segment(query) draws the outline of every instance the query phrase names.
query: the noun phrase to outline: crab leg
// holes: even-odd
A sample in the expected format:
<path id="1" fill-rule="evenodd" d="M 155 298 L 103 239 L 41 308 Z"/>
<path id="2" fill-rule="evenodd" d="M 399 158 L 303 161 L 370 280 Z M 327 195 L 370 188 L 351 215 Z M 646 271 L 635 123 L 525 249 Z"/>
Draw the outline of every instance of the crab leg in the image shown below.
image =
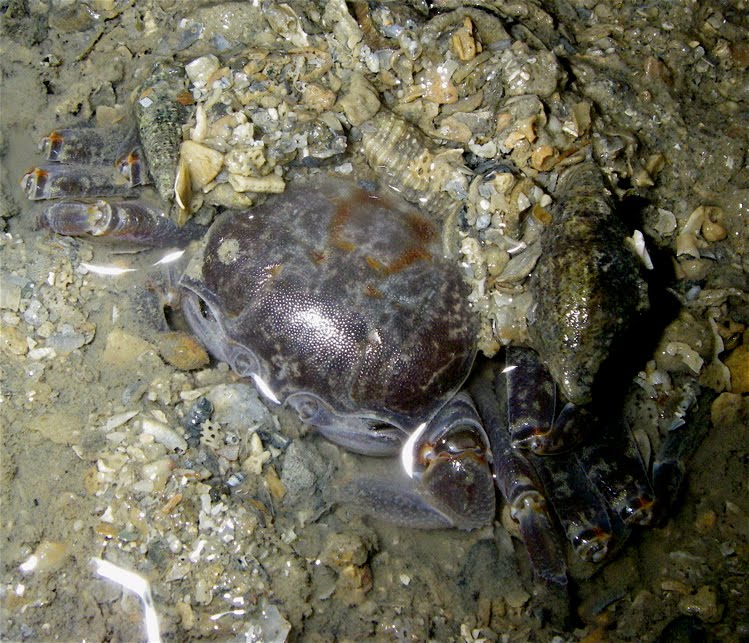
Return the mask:
<path id="1" fill-rule="evenodd" d="M 110 201 L 98 200 L 92 203 L 78 202 L 57 202 L 45 209 L 38 219 L 38 226 L 66 236 L 81 236 L 102 237 L 133 242 L 152 247 L 183 246 L 203 235 L 204 229 L 200 226 L 190 224 L 181 227 L 141 201 Z"/>
<path id="2" fill-rule="evenodd" d="M 509 428 L 513 445 L 520 448 L 528 449 L 540 455 L 558 452 L 571 447 L 580 442 L 591 425 L 586 411 L 568 403 L 555 423 L 556 386 L 549 372 L 532 349 L 521 347 L 508 347 L 507 352 L 505 374 L 507 393 L 507 398 L 512 401 L 508 408 Z"/>
<path id="3" fill-rule="evenodd" d="M 574 454 L 563 454 L 541 457 L 529 454 L 529 458 L 541 478 L 544 487 L 553 497 L 553 505 L 560 522 L 577 555 L 584 560 L 594 562 L 600 561 L 607 555 L 613 532 L 612 525 L 602 500 L 591 487 L 584 469 Z"/>
<path id="4" fill-rule="evenodd" d="M 55 199 L 73 196 L 82 198 L 91 197 L 111 196 L 127 194 L 129 190 L 129 182 L 113 167 L 99 167 L 80 165 L 47 164 L 32 169 L 24 175 L 20 185 L 30 200 L 42 200 Z"/>
<path id="5" fill-rule="evenodd" d="M 483 375 L 475 379 L 470 390 L 483 421 L 492 448 L 495 483 L 511 510 L 511 516 L 517 522 L 534 569 L 538 576 L 555 585 L 565 585 L 567 581 L 563 550 L 557 539 L 555 529 L 542 492 L 532 467 L 520 451 L 512 446 L 507 428 L 506 413 L 503 393 L 496 393 L 505 384 L 499 375 L 496 389 L 490 379 Z"/>
<path id="6" fill-rule="evenodd" d="M 118 128 L 111 129 L 97 128 L 66 128 L 53 131 L 41 139 L 39 146 L 48 161 L 57 163 L 114 165 L 117 158 L 125 153 L 125 147 L 135 147 L 137 143 L 137 136 L 134 129 Z"/>
<path id="7" fill-rule="evenodd" d="M 539 456 L 529 452 L 526 456 L 540 478 L 544 489 L 551 498 L 553 507 L 568 538 L 576 552 L 582 559 L 597 562 L 606 556 L 612 534 L 612 526 L 602 500 L 591 487 L 584 468 L 573 454 Z M 545 431 L 542 427 L 552 423 L 554 410 L 550 405 L 548 390 L 542 387 L 542 396 L 548 400 L 540 405 L 533 404 L 532 395 L 526 391 L 532 391 L 537 377 L 545 384 L 549 375 L 533 350 L 516 348 L 508 352 L 508 360 L 517 368 L 506 368 L 496 375 L 496 389 L 501 392 L 505 386 L 507 390 L 507 412 L 511 422 L 516 418 L 522 418 L 522 431 L 529 427 L 527 434 L 531 439 L 523 441 L 526 448 L 536 441 L 533 431 Z M 588 414 L 578 415 L 579 421 L 574 422 L 569 418 L 575 416 L 580 409 L 568 405 L 553 428 L 546 431 L 546 441 L 541 440 L 540 444 L 549 444 L 559 448 L 565 446 L 565 440 L 577 438 L 583 432 L 581 427 Z M 520 413 L 513 410 L 517 403 L 521 409 Z M 532 373 L 530 378 L 525 376 L 526 369 Z"/>
<path id="8" fill-rule="evenodd" d="M 654 506 L 654 493 L 648 480 L 637 448 L 628 426 L 619 419 L 608 422 L 599 438 L 581 447 L 578 452 L 578 457 L 590 480 L 600 492 L 610 507 L 626 525 L 648 525 L 652 523 Z"/>
<path id="9" fill-rule="evenodd" d="M 695 391 L 696 406 L 694 413 L 688 422 L 675 426 L 669 430 L 659 450 L 656 454 L 652 466 L 652 476 L 653 486 L 658 505 L 662 510 L 674 502 L 678 495 L 686 473 L 686 463 L 696 451 L 707 434 L 710 425 L 709 418 L 712 401 L 716 395 L 707 389 L 698 397 Z"/>

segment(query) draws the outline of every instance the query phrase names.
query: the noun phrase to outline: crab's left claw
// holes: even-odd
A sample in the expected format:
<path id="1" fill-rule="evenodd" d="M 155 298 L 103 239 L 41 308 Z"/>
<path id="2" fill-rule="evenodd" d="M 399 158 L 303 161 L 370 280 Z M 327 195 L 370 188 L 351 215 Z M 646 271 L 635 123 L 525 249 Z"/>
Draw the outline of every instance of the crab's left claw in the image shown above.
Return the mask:
<path id="1" fill-rule="evenodd" d="M 441 528 L 456 527 L 469 530 L 487 525 L 493 518 L 495 511 L 494 483 L 490 465 L 491 457 L 487 438 L 470 398 L 464 394 L 458 394 L 430 422 L 418 428 L 404 444 L 401 456 L 405 476 L 399 481 L 370 478 L 359 478 L 348 484 L 342 493 L 342 500 L 356 504 L 359 510 L 402 525 L 421 528 Z"/>

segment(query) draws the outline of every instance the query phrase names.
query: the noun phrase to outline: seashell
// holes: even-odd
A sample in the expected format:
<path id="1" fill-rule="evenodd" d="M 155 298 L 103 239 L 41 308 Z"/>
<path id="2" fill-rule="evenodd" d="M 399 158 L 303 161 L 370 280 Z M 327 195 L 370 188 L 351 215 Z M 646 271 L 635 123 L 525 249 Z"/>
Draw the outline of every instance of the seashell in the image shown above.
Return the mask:
<path id="1" fill-rule="evenodd" d="M 143 434 L 152 436 L 154 440 L 171 450 L 185 451 L 187 448 L 187 443 L 184 438 L 166 424 L 150 418 L 144 417 L 141 424 L 141 429 Z"/>
<path id="2" fill-rule="evenodd" d="M 135 103 L 135 115 L 140 139 L 148 167 L 159 195 L 167 202 L 172 201 L 182 138 L 182 123 L 186 121 L 186 107 L 179 102 L 178 97 L 186 88 L 184 68 L 177 65 L 158 63 L 148 81 L 141 87 L 138 98 Z"/>
<path id="3" fill-rule="evenodd" d="M 383 182 L 425 212 L 443 220 L 455 214 L 462 205 L 446 191 L 448 184 L 454 181 L 467 191 L 467 176 L 470 172 L 455 157 L 463 158 L 460 150 L 452 150 L 438 155 L 432 151 L 425 135 L 412 125 L 387 110 L 381 109 L 362 129 L 362 150 L 369 165 L 379 175 Z"/>
<path id="4" fill-rule="evenodd" d="M 367 80 L 360 73 L 352 73 L 348 87 L 346 91 L 339 102 L 340 106 L 351 124 L 356 127 L 361 125 L 373 118 L 380 108 L 380 100 L 377 92 Z"/>
<path id="5" fill-rule="evenodd" d="M 186 163 L 188 169 L 191 186 L 195 189 L 202 189 L 212 181 L 213 181 L 223 167 L 224 161 L 224 155 L 220 152 L 192 140 L 188 140 L 183 142 L 180 149 L 180 161 Z"/>
<path id="6" fill-rule="evenodd" d="M 191 212 L 191 205 L 192 193 L 189 167 L 184 157 L 181 154 L 176 175 L 174 188 L 176 208 L 177 209 L 176 220 L 177 225 L 182 226 L 189 219 Z"/>
<path id="7" fill-rule="evenodd" d="M 272 29 L 286 40 L 290 41 L 295 47 L 308 47 L 310 43 L 307 35 L 302 28 L 301 21 L 294 11 L 291 6 L 285 3 L 268 2 L 262 4 L 262 11 L 264 16 Z"/>
<path id="8" fill-rule="evenodd" d="M 229 182 L 236 192 L 275 193 L 280 193 L 284 191 L 285 183 L 281 176 L 273 174 L 263 177 L 252 177 L 233 174 L 229 174 Z"/>
<path id="9" fill-rule="evenodd" d="M 603 182 L 601 172 L 591 163 L 587 162 L 571 167 L 561 177 L 557 186 L 557 206 L 551 223 L 545 231 L 542 242 L 543 251 L 534 271 L 529 287 L 535 303 L 534 320 L 529 327 L 532 343 L 546 364 L 568 400 L 577 404 L 588 402 L 597 372 L 616 343 L 622 341 L 637 315 L 647 308 L 647 286 L 640 274 L 640 261 L 626 242 L 627 231 L 615 212 Z"/>

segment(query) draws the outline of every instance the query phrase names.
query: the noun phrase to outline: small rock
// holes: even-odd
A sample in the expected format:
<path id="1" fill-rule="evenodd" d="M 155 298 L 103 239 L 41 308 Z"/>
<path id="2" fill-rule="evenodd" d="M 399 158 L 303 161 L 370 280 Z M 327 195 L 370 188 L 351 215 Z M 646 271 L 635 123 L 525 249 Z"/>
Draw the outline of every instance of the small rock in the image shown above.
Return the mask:
<path id="1" fill-rule="evenodd" d="M 12 326 L 2 326 L 0 329 L 0 348 L 10 354 L 19 356 L 24 355 L 28 352 L 28 346 L 25 335 L 16 327 Z"/>
<path id="2" fill-rule="evenodd" d="M 708 533 L 710 531 L 714 528 L 717 522 L 717 515 L 714 510 L 708 509 L 708 510 L 701 512 L 697 517 L 695 521 L 695 527 L 698 532 L 702 534 Z"/>
<path id="3" fill-rule="evenodd" d="M 194 189 L 201 189 L 207 185 L 217 176 L 224 164 L 224 155 L 220 152 L 192 140 L 187 140 L 182 143 L 180 154 L 182 159 L 187 165 L 189 171 L 189 175 Z"/>
<path id="4" fill-rule="evenodd" d="M 331 109 L 335 103 L 336 97 L 334 92 L 315 83 L 307 83 L 302 90 L 302 97 L 304 104 L 316 111 L 321 112 Z"/>
<path id="5" fill-rule="evenodd" d="M 60 568 L 68 557 L 68 546 L 63 543 L 51 541 L 43 541 L 37 547 L 35 551 L 20 567 L 21 571 L 25 573 L 38 572 L 49 572 L 54 571 Z"/>
<path id="6" fill-rule="evenodd" d="M 705 240 L 709 242 L 719 241 L 725 239 L 728 233 L 722 223 L 724 216 L 723 209 L 713 206 L 707 206 L 705 209 L 705 217 L 701 229 L 702 235 Z"/>
<path id="7" fill-rule="evenodd" d="M 0 309 L 5 309 L 15 311 L 19 311 L 21 296 L 22 289 L 20 284 L 16 283 L 17 278 L 11 275 L 4 273 L 0 273 Z"/>
<path id="8" fill-rule="evenodd" d="M 340 573 L 336 585 L 336 594 L 342 602 L 350 606 L 359 605 L 365 601 L 367 593 L 373 588 L 373 579 L 371 570 L 368 565 L 358 566 L 354 565 L 350 565 L 343 568 Z"/>
<path id="9" fill-rule="evenodd" d="M 358 73 L 353 73 L 347 93 L 340 99 L 339 103 L 350 123 L 354 126 L 359 126 L 371 118 L 380 109 L 380 102 L 376 91 L 364 77 Z"/>
<path id="10" fill-rule="evenodd" d="M 187 448 L 187 443 L 185 439 L 174 430 L 165 424 L 147 417 L 143 417 L 141 427 L 143 433 L 149 435 L 153 436 L 154 440 L 171 450 L 176 450 L 185 451 Z"/>
<path id="11" fill-rule="evenodd" d="M 738 394 L 742 394 L 749 393 L 749 345 L 744 344 L 739 346 L 732 351 L 724 361 L 731 374 L 731 392 Z"/>
<path id="12" fill-rule="evenodd" d="M 733 393 L 721 393 L 714 401 L 711 407 L 711 421 L 714 426 L 725 426 L 740 425 L 746 426 L 749 421 L 749 398 Z"/>
<path id="13" fill-rule="evenodd" d="M 692 595 L 683 597 L 679 602 L 679 608 L 684 614 L 698 616 L 703 622 L 714 623 L 719 621 L 722 615 L 723 608 L 717 602 L 717 593 L 715 587 L 708 585 L 704 585 L 698 589 L 696 593 Z"/>
<path id="14" fill-rule="evenodd" d="M 136 336 L 130 334 L 120 329 L 114 329 L 108 335 L 103 355 L 103 359 L 106 363 L 117 366 L 126 366 L 135 363 L 140 356 L 145 352 L 155 350 L 153 346 L 148 342 Z"/>
<path id="15" fill-rule="evenodd" d="M 204 347 L 193 335 L 182 331 L 169 331 L 159 335 L 157 339 L 157 347 L 160 354 L 165 361 L 179 370 L 195 370 L 209 365 L 209 357 Z"/>
<path id="16" fill-rule="evenodd" d="M 366 546 L 360 537 L 351 533 L 342 533 L 340 534 L 334 534 L 328 538 L 326 546 L 320 556 L 320 560 L 324 563 L 332 567 L 340 569 L 352 565 L 360 566 L 364 564 L 367 559 L 368 553 Z"/>

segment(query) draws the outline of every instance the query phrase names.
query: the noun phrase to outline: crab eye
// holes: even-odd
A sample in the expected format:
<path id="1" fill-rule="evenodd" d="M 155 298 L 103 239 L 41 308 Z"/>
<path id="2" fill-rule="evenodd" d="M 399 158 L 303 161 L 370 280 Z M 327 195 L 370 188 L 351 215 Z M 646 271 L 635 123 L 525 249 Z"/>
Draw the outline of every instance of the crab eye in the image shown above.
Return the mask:
<path id="1" fill-rule="evenodd" d="M 434 446 L 434 450 L 437 455 L 444 454 L 447 456 L 454 456 L 459 455 L 468 451 L 484 451 L 484 445 L 476 431 L 471 426 L 458 426 L 446 435 L 437 440 Z"/>
<path id="2" fill-rule="evenodd" d="M 208 321 L 215 321 L 215 318 L 211 309 L 207 302 L 202 297 L 198 297 L 199 311 L 201 316 Z"/>

